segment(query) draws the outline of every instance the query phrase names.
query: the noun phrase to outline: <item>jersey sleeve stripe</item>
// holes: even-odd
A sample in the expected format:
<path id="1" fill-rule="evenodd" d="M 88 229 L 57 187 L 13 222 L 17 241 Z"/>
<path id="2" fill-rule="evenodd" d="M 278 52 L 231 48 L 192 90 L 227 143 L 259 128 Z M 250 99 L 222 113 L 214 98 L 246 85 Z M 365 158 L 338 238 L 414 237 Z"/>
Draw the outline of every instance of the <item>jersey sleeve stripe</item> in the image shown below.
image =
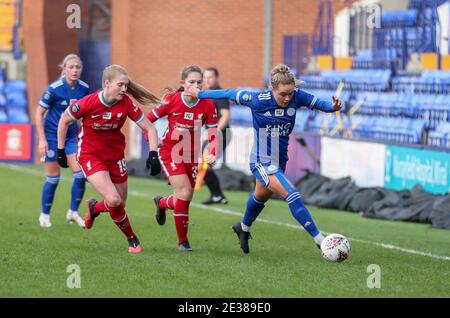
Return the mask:
<path id="1" fill-rule="evenodd" d="M 70 110 L 69 108 L 67 112 L 70 117 L 74 120 L 78 120 L 78 118 L 75 118 L 71 111 Z"/>
<path id="2" fill-rule="evenodd" d="M 240 100 L 240 96 L 242 91 L 241 90 L 237 92 L 236 97 L 236 103 L 239 105 L 241 105 Z"/>
<path id="3" fill-rule="evenodd" d="M 50 106 L 41 100 L 39 103 L 39 105 L 45 108 L 49 108 Z"/>
<path id="4" fill-rule="evenodd" d="M 135 122 L 136 124 L 143 120 L 145 116 L 143 115 L 145 114 L 141 114 L 141 115 Z"/>
<path id="5" fill-rule="evenodd" d="M 313 109 L 317 100 L 317 96 L 316 98 L 315 96 L 308 108 L 311 109 Z"/>
<path id="6" fill-rule="evenodd" d="M 155 110 L 154 108 L 152 111 L 152 112 L 155 116 L 155 117 L 159 119 L 160 117 Z"/>

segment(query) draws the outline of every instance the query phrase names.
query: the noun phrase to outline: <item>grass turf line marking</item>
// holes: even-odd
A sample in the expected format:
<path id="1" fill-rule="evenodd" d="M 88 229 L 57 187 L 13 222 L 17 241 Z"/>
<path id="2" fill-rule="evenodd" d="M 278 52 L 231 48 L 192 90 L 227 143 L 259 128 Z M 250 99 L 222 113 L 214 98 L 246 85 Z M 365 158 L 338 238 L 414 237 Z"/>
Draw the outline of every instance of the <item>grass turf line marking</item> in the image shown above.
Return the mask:
<path id="1" fill-rule="evenodd" d="M 362 240 L 357 238 L 346 237 L 351 241 L 372 245 L 387 249 L 395 250 L 406 253 L 433 258 L 441 260 L 450 261 L 450 256 L 437 255 L 427 252 L 419 251 L 412 249 L 403 248 L 392 244 Z M 45 174 L 36 170 L 11 164 L 0 163 L 0 167 L 15 171 L 42 177 L 46 176 Z M 207 206 L 196 203 L 191 203 L 192 206 L 206 210 L 224 214 L 238 216 L 242 217 L 243 213 L 221 208 Z M 293 224 L 286 223 L 269 220 L 261 218 L 259 218 L 255 221 L 291 228 L 304 230 L 301 226 Z M 133 196 L 145 198 L 150 198 L 149 194 L 136 191 L 129 190 L 128 194 Z M 61 177 L 61 180 L 71 182 L 73 178 Z M 330 232 L 321 231 L 323 234 L 328 235 Z M 87 186 L 91 186 L 88 182 Z"/>

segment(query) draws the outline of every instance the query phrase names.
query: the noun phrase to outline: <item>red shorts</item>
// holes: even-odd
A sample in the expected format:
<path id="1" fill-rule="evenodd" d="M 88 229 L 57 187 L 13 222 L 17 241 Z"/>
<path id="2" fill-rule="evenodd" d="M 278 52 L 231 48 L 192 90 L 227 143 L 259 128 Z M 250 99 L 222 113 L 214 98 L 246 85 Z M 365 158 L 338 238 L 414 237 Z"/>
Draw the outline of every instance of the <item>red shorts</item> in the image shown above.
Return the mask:
<path id="1" fill-rule="evenodd" d="M 178 175 L 186 174 L 188 176 L 191 186 L 194 188 L 196 182 L 197 172 L 197 163 L 174 162 L 169 155 L 163 153 L 159 153 L 159 158 L 161 163 L 162 169 L 167 177 Z"/>
<path id="2" fill-rule="evenodd" d="M 95 160 L 84 160 L 80 159 L 78 162 L 84 175 L 86 178 L 92 175 L 97 172 L 101 171 L 105 171 L 109 172 L 111 179 L 114 184 L 121 184 L 126 182 L 128 177 L 127 167 L 126 164 L 125 159 L 119 160 L 115 162 Z"/>

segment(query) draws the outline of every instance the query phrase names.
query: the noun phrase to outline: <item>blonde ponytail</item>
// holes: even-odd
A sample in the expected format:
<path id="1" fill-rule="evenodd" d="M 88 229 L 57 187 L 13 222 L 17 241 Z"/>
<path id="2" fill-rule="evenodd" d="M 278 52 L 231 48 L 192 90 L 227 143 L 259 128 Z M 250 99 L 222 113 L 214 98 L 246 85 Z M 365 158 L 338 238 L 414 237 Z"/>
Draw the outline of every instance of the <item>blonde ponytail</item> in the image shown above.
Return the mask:
<path id="1" fill-rule="evenodd" d="M 127 90 L 127 94 L 131 95 L 136 101 L 143 105 L 148 106 L 153 106 L 158 105 L 162 103 L 161 99 L 160 99 L 145 88 L 141 85 L 129 79 L 128 87 Z M 128 76 L 127 70 L 123 67 L 119 65 L 113 64 L 105 68 L 103 74 L 102 79 L 103 87 L 106 80 L 111 81 L 115 75 L 120 74 Z"/>

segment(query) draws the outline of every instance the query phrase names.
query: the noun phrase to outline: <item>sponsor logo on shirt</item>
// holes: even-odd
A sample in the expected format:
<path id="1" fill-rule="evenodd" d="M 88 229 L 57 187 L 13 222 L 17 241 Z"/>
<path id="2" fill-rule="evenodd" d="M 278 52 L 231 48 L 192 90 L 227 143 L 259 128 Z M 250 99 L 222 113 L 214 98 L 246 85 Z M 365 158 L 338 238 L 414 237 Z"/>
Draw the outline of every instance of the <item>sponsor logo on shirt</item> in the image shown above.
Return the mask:
<path id="1" fill-rule="evenodd" d="M 276 109 L 275 112 L 275 116 L 279 117 L 284 116 L 284 109 Z"/>
<path id="2" fill-rule="evenodd" d="M 184 119 L 189 120 L 193 120 L 194 118 L 194 114 L 192 113 L 187 113 L 187 111 L 184 115 Z"/>
<path id="3" fill-rule="evenodd" d="M 280 124 L 270 125 L 266 125 L 266 132 L 269 136 L 274 137 L 287 136 L 289 135 L 291 131 L 292 125 L 291 123 L 288 123 L 284 124 Z"/>

